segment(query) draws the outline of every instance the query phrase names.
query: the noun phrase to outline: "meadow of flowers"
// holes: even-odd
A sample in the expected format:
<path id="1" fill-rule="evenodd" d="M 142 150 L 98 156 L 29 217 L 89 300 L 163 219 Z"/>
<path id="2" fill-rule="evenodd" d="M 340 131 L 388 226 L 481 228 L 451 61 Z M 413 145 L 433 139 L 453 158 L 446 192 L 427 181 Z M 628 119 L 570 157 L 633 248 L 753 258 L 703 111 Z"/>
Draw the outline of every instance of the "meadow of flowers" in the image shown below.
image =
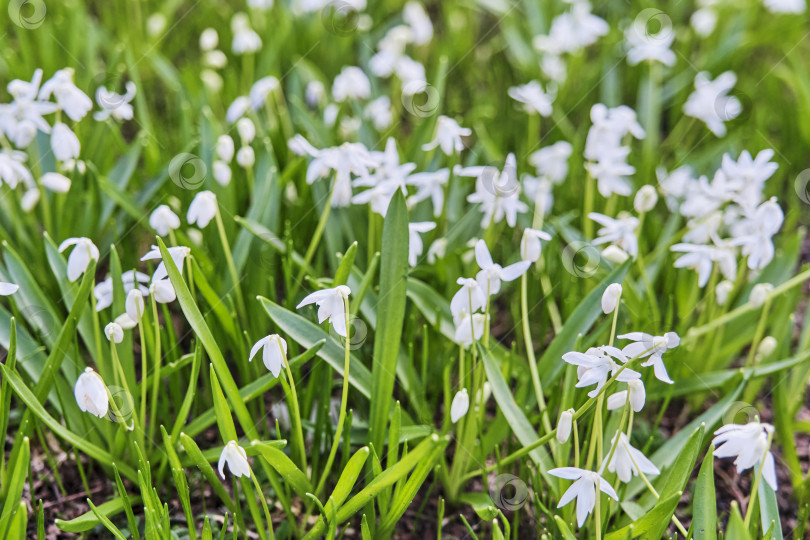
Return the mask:
<path id="1" fill-rule="evenodd" d="M 569 0 L 233 0 L 9 0 L 2 22 L 0 117 L 0 368 L 0 538 L 237 539 L 311 538 L 781 539 L 810 537 L 810 400 L 809 243 L 804 236 L 810 217 L 810 25 L 804 0 L 607 1 Z"/>

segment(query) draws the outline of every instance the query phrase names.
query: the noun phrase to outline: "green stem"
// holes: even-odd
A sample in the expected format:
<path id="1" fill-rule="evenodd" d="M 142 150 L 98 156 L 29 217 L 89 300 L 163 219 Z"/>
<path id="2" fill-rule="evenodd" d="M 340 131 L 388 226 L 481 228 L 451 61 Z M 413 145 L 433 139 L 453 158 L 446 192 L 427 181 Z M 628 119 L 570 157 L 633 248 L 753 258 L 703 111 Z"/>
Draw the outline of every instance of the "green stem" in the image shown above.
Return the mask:
<path id="1" fill-rule="evenodd" d="M 235 293 L 239 314 L 244 317 L 246 313 L 245 306 L 241 290 L 240 282 L 236 268 L 234 263 L 230 246 L 227 237 L 218 204 L 215 216 L 219 236 L 221 241 L 232 283 Z"/>
<path id="2" fill-rule="evenodd" d="M 315 231 L 305 254 L 303 263 L 300 268 L 291 296 L 294 297 L 304 276 L 305 270 L 309 265 L 317 248 L 330 214 L 335 188 L 336 188 L 337 178 L 335 177 L 331 183 L 329 194 Z"/>
<path id="3" fill-rule="evenodd" d="M 290 396 L 288 400 L 293 431 L 299 454 L 299 465 L 305 472 L 307 468 L 305 450 L 305 445 L 302 430 L 302 426 L 298 398 L 294 380 L 288 361 L 284 358 L 284 364 L 289 382 Z"/>
<path id="4" fill-rule="evenodd" d="M 752 509 L 754 508 L 757 497 L 759 485 L 760 484 L 766 458 L 770 449 L 773 437 L 773 431 L 768 436 L 766 449 L 761 458 L 754 480 L 751 490 L 751 493 L 744 520 L 744 528 L 747 530 L 749 526 L 753 513 Z"/>
<path id="5" fill-rule="evenodd" d="M 539 376 L 528 316 L 527 297 L 527 275 L 525 272 L 521 277 L 521 308 L 522 324 L 527 356 L 534 388 L 539 408 L 541 412 L 543 425 L 546 431 L 551 431 L 551 427 L 541 382 Z"/>

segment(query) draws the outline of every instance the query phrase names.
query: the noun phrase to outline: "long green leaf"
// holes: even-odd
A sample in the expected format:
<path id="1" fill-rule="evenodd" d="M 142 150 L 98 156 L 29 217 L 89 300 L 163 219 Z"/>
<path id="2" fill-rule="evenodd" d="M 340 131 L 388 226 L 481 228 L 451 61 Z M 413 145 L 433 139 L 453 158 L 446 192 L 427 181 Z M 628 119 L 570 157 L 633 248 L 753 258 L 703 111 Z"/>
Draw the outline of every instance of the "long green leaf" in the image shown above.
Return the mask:
<path id="1" fill-rule="evenodd" d="M 692 512 L 692 529 L 695 540 L 717 540 L 717 496 L 714 481 L 714 462 L 713 453 L 714 447 L 710 445 L 700 469 L 694 489 Z"/>

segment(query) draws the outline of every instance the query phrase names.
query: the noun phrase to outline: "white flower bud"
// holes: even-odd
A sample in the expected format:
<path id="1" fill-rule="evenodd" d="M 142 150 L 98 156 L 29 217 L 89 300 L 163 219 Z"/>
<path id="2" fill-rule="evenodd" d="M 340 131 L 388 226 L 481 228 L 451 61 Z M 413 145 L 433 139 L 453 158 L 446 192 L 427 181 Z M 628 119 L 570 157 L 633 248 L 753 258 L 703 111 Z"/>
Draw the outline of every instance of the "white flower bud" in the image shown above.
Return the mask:
<path id="1" fill-rule="evenodd" d="M 459 392 L 456 393 L 452 401 L 451 408 L 451 419 L 452 423 L 457 423 L 467 412 L 469 408 L 469 396 L 466 388 L 462 388 Z"/>
<path id="2" fill-rule="evenodd" d="M 253 166 L 255 162 L 255 154 L 253 148 L 249 146 L 244 146 L 237 151 L 236 160 L 239 166 L 243 168 L 249 168 Z"/>
<path id="3" fill-rule="evenodd" d="M 754 286 L 751 291 L 749 298 L 749 302 L 756 308 L 760 307 L 764 304 L 773 288 L 773 285 L 769 283 L 761 283 Z"/>
<path id="4" fill-rule="evenodd" d="M 247 145 L 251 143 L 255 137 L 256 132 L 254 123 L 248 118 L 244 117 L 239 119 L 236 125 L 240 138 L 242 141 L 243 145 Z"/>
<path id="5" fill-rule="evenodd" d="M 225 186 L 229 185 L 232 177 L 232 172 L 229 164 L 224 161 L 220 160 L 214 160 L 212 167 L 213 169 L 213 174 L 214 178 L 220 185 Z"/>
<path id="6" fill-rule="evenodd" d="M 219 136 L 216 143 L 216 154 L 221 160 L 229 163 L 233 158 L 235 150 L 233 138 L 226 134 L 223 135 Z"/>
<path id="7" fill-rule="evenodd" d="M 763 338 L 758 347 L 756 353 L 758 360 L 764 359 L 768 357 L 777 349 L 778 343 L 776 339 L 772 336 L 767 336 Z"/>
<path id="8" fill-rule="evenodd" d="M 169 279 L 161 279 L 153 282 L 150 286 L 150 292 L 157 303 L 162 303 L 164 304 L 173 302 L 176 298 L 176 292 Z"/>
<path id="9" fill-rule="evenodd" d="M 139 322 L 143 315 L 145 310 L 145 304 L 143 298 L 143 294 L 139 289 L 135 288 L 128 292 L 125 302 L 125 310 L 128 317 L 134 321 Z"/>
<path id="10" fill-rule="evenodd" d="M 614 283 L 609 285 L 603 293 L 601 301 L 603 313 L 608 314 L 612 313 L 615 310 L 622 292 L 622 287 L 619 283 Z"/>
<path id="11" fill-rule="evenodd" d="M 107 414 L 109 406 L 109 401 L 106 386 L 104 382 L 101 378 L 93 369 L 88 367 L 79 377 L 74 388 L 74 396 L 79 407 L 82 411 L 90 413 L 100 418 L 104 418 Z"/>
<path id="12" fill-rule="evenodd" d="M 201 50 L 205 51 L 209 51 L 214 49 L 218 44 L 218 36 L 217 31 L 213 28 L 206 28 L 201 34 L 199 40 L 199 45 Z"/>
<path id="13" fill-rule="evenodd" d="M 648 212 L 654 208 L 658 200 L 658 195 L 656 189 L 651 185 L 643 185 L 637 192 L 634 199 L 634 208 L 637 213 L 644 213 Z"/>
<path id="14" fill-rule="evenodd" d="M 574 411 L 571 407 L 570 409 L 561 412 L 556 432 L 556 437 L 559 443 L 563 444 L 567 442 L 571 433 Z"/>
<path id="15" fill-rule="evenodd" d="M 732 291 L 734 287 L 733 283 L 728 280 L 724 280 L 717 284 L 715 291 L 717 303 L 722 306 L 728 302 L 729 296 Z"/>
<path id="16" fill-rule="evenodd" d="M 122 327 L 118 323 L 112 322 L 105 326 L 104 332 L 107 338 L 110 341 L 117 344 L 122 342 L 124 336 Z"/>
<path id="17" fill-rule="evenodd" d="M 615 264 L 621 264 L 625 262 L 630 256 L 624 250 L 619 247 L 615 245 L 608 245 L 602 252 L 602 256 L 609 261 Z"/>

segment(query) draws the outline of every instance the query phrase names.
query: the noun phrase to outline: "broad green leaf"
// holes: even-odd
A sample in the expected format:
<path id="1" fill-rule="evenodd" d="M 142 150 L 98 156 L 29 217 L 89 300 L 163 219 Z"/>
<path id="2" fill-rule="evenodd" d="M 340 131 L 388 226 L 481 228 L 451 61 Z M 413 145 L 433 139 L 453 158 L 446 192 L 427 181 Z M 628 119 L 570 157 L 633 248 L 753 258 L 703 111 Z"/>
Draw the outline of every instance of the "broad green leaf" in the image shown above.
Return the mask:
<path id="1" fill-rule="evenodd" d="M 775 540 L 783 540 L 779 510 L 775 493 L 768 483 L 763 479 L 760 481 L 758 490 L 759 500 L 759 505 L 762 529 L 764 531 L 771 531 L 771 537 Z"/>
<path id="2" fill-rule="evenodd" d="M 349 460 L 343 470 L 334 489 L 327 502 L 326 506 L 327 512 L 336 512 L 348 497 L 362 472 L 370 451 L 369 446 L 364 446 L 357 451 Z"/>
<path id="3" fill-rule="evenodd" d="M 17 455 L 15 462 L 10 462 L 9 466 L 11 473 L 8 481 L 8 485 L 4 487 L 4 491 L 6 498 L 0 514 L 0 531 L 4 531 L 18 509 L 18 503 L 22 498 L 25 483 L 30 467 L 30 446 L 28 437 L 24 437 L 23 439 L 21 452 Z"/>
<path id="4" fill-rule="evenodd" d="M 231 414 L 229 405 L 222 391 L 213 365 L 209 367 L 212 393 L 215 413 L 220 434 L 225 444 L 231 441 L 238 441 L 238 437 L 234 423 Z"/>
<path id="5" fill-rule="evenodd" d="M 69 521 L 58 519 L 55 520 L 55 524 L 61 531 L 72 533 L 81 533 L 93 529 L 101 522 L 93 511 L 89 511 Z M 96 507 L 97 512 L 108 517 L 115 516 L 125 510 L 123 498 L 117 497 L 106 502 Z M 134 495 L 130 495 L 130 502 L 135 505 L 141 501 L 140 496 Z"/>
<path id="6" fill-rule="evenodd" d="M 714 447 L 710 445 L 702 463 L 694 488 L 692 511 L 692 528 L 695 540 L 717 540 L 717 496 L 714 481 L 714 460 L 713 453 Z"/>
<path id="7" fill-rule="evenodd" d="M 312 492 L 313 488 L 306 476 L 283 451 L 274 446 L 259 442 L 252 442 L 254 448 L 271 467 L 273 467 L 298 496 L 304 497 L 306 493 Z"/>
<path id="8" fill-rule="evenodd" d="M 114 535 L 116 539 L 123 540 L 127 540 L 126 536 L 115 526 L 109 518 L 94 505 L 90 499 L 87 499 L 87 502 L 91 509 L 91 511 L 98 519 L 104 527 Z"/>
<path id="9" fill-rule="evenodd" d="M 210 464 L 194 441 L 184 433 L 180 433 L 179 441 L 185 451 L 189 456 L 211 486 L 216 494 L 229 510 L 235 515 L 241 515 L 241 513 L 237 513 L 236 507 L 233 500 L 223 486 Z"/>
<path id="10" fill-rule="evenodd" d="M 569 527 L 563 519 L 558 515 L 554 515 L 555 522 L 559 530 L 563 537 L 563 540 L 576 540 L 576 538 Z"/>
<path id="11" fill-rule="evenodd" d="M 463 493 L 459 498 L 460 502 L 470 505 L 479 517 L 481 520 L 489 521 L 498 516 L 498 508 L 496 507 L 489 494 L 481 492 L 469 492 L 467 493 Z"/>
<path id="12" fill-rule="evenodd" d="M 726 530 L 725 539 L 732 540 L 752 540 L 742 518 L 736 501 L 732 501 L 731 506 L 731 511 Z"/>
<path id="13" fill-rule="evenodd" d="M 642 538 L 646 540 L 658 540 L 662 537 L 659 533 L 656 537 L 657 531 L 662 527 L 666 528 L 680 500 L 681 493 L 676 493 L 668 498 L 660 501 L 648 512 L 643 516 L 629 525 L 606 535 L 604 540 L 624 540 L 627 538 Z"/>

